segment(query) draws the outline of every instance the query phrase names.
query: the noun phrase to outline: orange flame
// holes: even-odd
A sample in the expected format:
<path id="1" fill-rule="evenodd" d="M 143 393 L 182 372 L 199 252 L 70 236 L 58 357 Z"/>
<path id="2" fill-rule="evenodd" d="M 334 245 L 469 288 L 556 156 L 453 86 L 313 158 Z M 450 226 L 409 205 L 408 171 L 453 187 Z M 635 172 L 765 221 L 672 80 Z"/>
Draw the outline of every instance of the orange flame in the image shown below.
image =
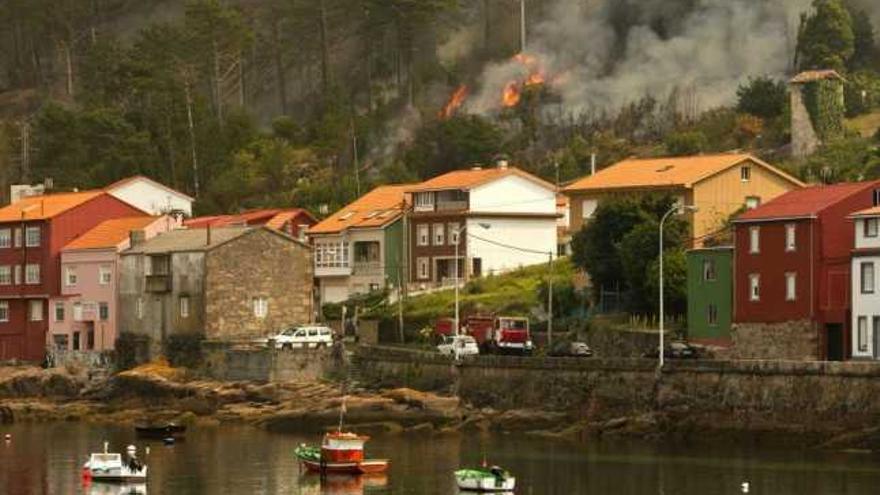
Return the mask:
<path id="1" fill-rule="evenodd" d="M 516 81 L 512 81 L 507 83 L 503 91 L 502 98 L 502 105 L 505 107 L 512 107 L 516 106 L 519 102 L 521 97 L 520 90 Z"/>
<path id="2" fill-rule="evenodd" d="M 457 88 L 441 111 L 438 113 L 438 117 L 443 120 L 448 119 L 452 116 L 465 101 L 469 93 L 469 89 L 467 85 L 463 84 Z"/>
<path id="3" fill-rule="evenodd" d="M 531 86 L 540 85 L 545 83 L 545 79 L 544 75 L 540 72 L 531 73 L 525 83 L 526 86 Z"/>

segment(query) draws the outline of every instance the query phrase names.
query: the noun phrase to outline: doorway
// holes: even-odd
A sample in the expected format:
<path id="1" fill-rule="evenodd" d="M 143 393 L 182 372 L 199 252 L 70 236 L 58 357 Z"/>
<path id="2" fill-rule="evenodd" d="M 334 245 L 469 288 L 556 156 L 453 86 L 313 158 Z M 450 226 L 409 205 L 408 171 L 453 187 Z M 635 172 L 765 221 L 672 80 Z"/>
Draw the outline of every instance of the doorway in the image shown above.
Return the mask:
<path id="1" fill-rule="evenodd" d="M 826 359 L 829 361 L 842 361 L 844 358 L 843 325 L 838 323 L 830 324 L 826 324 Z"/>

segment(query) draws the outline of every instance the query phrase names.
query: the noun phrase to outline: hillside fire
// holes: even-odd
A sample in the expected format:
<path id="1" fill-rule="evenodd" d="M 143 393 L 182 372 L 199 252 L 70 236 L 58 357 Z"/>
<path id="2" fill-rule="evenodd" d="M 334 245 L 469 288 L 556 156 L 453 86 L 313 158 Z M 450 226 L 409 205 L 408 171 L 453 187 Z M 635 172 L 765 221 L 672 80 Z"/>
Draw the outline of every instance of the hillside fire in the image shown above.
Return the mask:
<path id="1" fill-rule="evenodd" d="M 445 120 L 451 118 L 466 100 L 470 90 L 468 86 L 464 84 L 462 84 L 455 90 L 448 101 L 443 108 L 438 114 L 438 116 L 441 120 Z"/>

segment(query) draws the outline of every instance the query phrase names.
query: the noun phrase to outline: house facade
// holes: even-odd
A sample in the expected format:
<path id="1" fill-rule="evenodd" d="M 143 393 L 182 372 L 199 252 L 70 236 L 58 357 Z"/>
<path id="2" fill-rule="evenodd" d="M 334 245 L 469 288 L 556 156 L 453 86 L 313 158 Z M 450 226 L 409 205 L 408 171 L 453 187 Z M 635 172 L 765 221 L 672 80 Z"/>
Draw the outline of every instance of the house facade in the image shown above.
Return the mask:
<path id="1" fill-rule="evenodd" d="M 135 175 L 118 181 L 106 187 L 105 191 L 111 195 L 142 210 L 154 216 L 179 213 L 187 217 L 192 216 L 192 205 L 195 199 L 186 194 L 171 188 L 145 176 Z"/>
<path id="2" fill-rule="evenodd" d="M 740 357 L 843 360 L 849 355 L 850 255 L 854 245 L 854 230 L 849 215 L 872 206 L 880 199 L 880 182 L 861 182 L 812 187 L 788 193 L 756 209 L 746 212 L 735 220 L 735 289 L 734 344 Z"/>
<path id="3" fill-rule="evenodd" d="M 297 239 L 304 240 L 307 230 L 318 222 L 307 210 L 299 208 L 275 208 L 267 209 L 250 210 L 235 214 L 196 217 L 185 220 L 183 225 L 189 228 L 224 227 L 244 227 L 267 226 Z"/>
<path id="4" fill-rule="evenodd" d="M 61 291 L 60 295 L 49 300 L 50 348 L 61 351 L 105 351 L 114 349 L 117 332 L 118 307 L 117 303 L 118 253 L 128 248 L 132 234 L 147 239 L 176 227 L 175 221 L 169 217 L 138 216 L 106 220 L 72 241 L 64 247 L 61 253 L 60 285 Z"/>
<path id="5" fill-rule="evenodd" d="M 404 245 L 404 229 L 406 204 L 404 190 L 410 185 L 387 185 L 376 188 L 309 229 L 308 234 L 314 249 L 315 274 L 319 304 L 343 302 L 353 295 L 399 286 L 408 279 Z"/>
<path id="6" fill-rule="evenodd" d="M 100 190 L 27 197 L 0 210 L 0 360 L 14 359 L 41 361 L 45 356 L 49 326 L 49 300 L 61 296 L 60 275 L 61 249 L 75 238 L 85 233 L 103 221 L 111 218 L 144 215 L 143 211 Z"/>
<path id="7" fill-rule="evenodd" d="M 311 251 L 309 246 L 276 230 L 265 227 L 251 228 L 181 229 L 163 233 L 143 242 L 136 242 L 127 250 L 121 253 L 119 288 L 119 331 L 148 336 L 154 348 L 171 335 L 188 334 L 201 334 L 210 339 L 248 339 L 272 334 L 290 326 L 312 321 L 312 300 L 313 278 Z"/>
<path id="8" fill-rule="evenodd" d="M 878 269 L 880 269 L 880 208 L 874 207 L 856 213 L 852 216 L 855 240 L 850 269 L 852 276 L 851 292 L 852 296 L 850 351 L 853 359 L 880 359 L 880 291 L 877 282 Z"/>
<path id="9" fill-rule="evenodd" d="M 687 254 L 688 339 L 697 343 L 725 346 L 730 345 L 730 332 L 733 314 L 733 245 L 689 250 Z"/>
<path id="10" fill-rule="evenodd" d="M 803 187 L 802 182 L 753 156 L 745 154 L 722 154 L 679 157 L 625 160 L 579 180 L 564 188 L 563 192 L 570 198 L 570 232 L 577 232 L 591 218 L 602 199 L 623 194 L 636 195 L 650 193 L 661 193 L 673 195 L 683 204 L 694 205 L 698 208 L 696 212 L 687 213 L 694 246 L 699 248 L 706 239 L 717 233 L 735 212 L 743 208 L 754 208 L 784 193 Z"/>
<path id="11" fill-rule="evenodd" d="M 545 263 L 557 253 L 557 207 L 555 186 L 501 161 L 497 167 L 454 171 L 431 179 L 406 190 L 412 197 L 412 209 L 408 224 L 410 271 L 410 284 L 417 289 L 448 284 L 474 277 L 505 272 L 523 266 Z"/>

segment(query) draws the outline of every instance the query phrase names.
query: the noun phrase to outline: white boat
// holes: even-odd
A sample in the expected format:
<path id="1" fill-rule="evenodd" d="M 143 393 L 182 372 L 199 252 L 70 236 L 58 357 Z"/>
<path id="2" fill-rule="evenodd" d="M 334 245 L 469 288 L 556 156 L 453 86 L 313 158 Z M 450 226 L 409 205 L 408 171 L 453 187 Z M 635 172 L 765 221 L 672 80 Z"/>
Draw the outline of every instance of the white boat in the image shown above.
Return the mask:
<path id="1" fill-rule="evenodd" d="M 505 470 L 497 466 L 493 466 L 489 468 L 463 469 L 455 471 L 455 477 L 459 490 L 482 492 L 508 492 L 514 490 L 515 486 L 515 477 Z"/>
<path id="2" fill-rule="evenodd" d="M 127 459 L 123 460 L 121 453 L 108 453 L 108 443 L 104 442 L 104 453 L 91 453 L 89 460 L 83 465 L 83 477 L 91 481 L 100 482 L 146 483 L 147 475 L 147 466 L 138 460 L 136 456 L 136 449 L 132 444 L 126 448 Z"/>

